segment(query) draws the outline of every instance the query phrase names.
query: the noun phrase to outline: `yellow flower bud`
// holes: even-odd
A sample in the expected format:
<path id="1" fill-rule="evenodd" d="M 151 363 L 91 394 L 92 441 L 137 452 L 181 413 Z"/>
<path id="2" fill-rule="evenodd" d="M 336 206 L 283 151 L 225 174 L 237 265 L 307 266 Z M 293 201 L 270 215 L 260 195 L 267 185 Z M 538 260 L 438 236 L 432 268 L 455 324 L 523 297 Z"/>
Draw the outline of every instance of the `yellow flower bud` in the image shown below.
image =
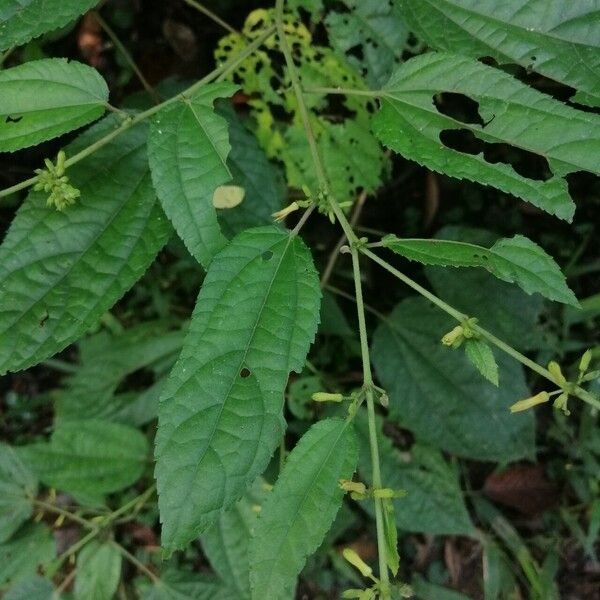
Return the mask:
<path id="1" fill-rule="evenodd" d="M 570 413 L 567 406 L 568 394 L 564 392 L 558 396 L 555 400 L 553 405 L 555 409 L 562 410 L 567 417 Z"/>
<path id="2" fill-rule="evenodd" d="M 367 489 L 364 483 L 360 482 L 355 482 L 351 480 L 340 479 L 339 484 L 340 488 L 345 491 L 354 492 L 360 494 L 366 494 Z"/>
<path id="3" fill-rule="evenodd" d="M 524 411 L 537 405 L 547 402 L 550 398 L 548 392 L 543 391 L 533 396 L 522 400 L 521 400 L 513 404 L 510 408 L 510 412 L 512 413 Z"/>
<path id="4" fill-rule="evenodd" d="M 357 552 L 350 548 L 345 548 L 343 551 L 343 556 L 345 560 L 351 564 L 361 572 L 364 577 L 372 577 L 373 572 L 370 566 L 366 564 L 358 554 Z"/>
<path id="5" fill-rule="evenodd" d="M 394 498 L 396 494 L 395 494 L 394 490 L 393 490 L 389 488 L 381 488 L 377 489 L 373 489 L 373 496 L 376 498 L 385 499 Z"/>
<path id="6" fill-rule="evenodd" d="M 456 347 L 462 342 L 464 331 L 463 326 L 459 325 L 443 336 L 441 341 L 445 346 L 449 346 Z"/>
<path id="7" fill-rule="evenodd" d="M 581 358 L 579 365 L 579 369 L 580 373 L 585 373 L 588 369 L 590 365 L 592 356 L 592 352 L 591 349 L 587 349 L 584 353 Z"/>
<path id="8" fill-rule="evenodd" d="M 566 379 L 563 374 L 560 365 L 554 361 L 550 361 L 548 365 L 548 369 L 550 372 L 556 384 L 561 386 L 567 383 Z"/>
<path id="9" fill-rule="evenodd" d="M 299 204 L 295 201 L 283 209 L 276 212 L 271 215 L 276 220 L 274 221 L 280 222 L 284 220 L 288 215 L 300 208 Z"/>
<path id="10" fill-rule="evenodd" d="M 341 402 L 344 398 L 343 394 L 335 393 L 317 392 L 312 394 L 312 400 L 316 402 Z"/>

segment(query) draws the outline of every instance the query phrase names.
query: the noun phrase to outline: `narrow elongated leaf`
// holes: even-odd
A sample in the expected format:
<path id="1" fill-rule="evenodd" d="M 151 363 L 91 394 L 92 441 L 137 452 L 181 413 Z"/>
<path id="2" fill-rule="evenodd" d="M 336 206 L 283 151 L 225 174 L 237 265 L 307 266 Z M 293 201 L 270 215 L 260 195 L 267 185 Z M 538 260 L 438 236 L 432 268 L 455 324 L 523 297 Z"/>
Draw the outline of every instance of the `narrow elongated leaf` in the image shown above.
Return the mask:
<path id="1" fill-rule="evenodd" d="M 400 452 L 382 431 L 383 419 L 377 418 L 377 427 L 379 443 L 382 482 L 385 487 L 405 491 L 407 496 L 393 500 L 395 521 L 398 528 L 404 531 L 451 535 L 461 535 L 473 533 L 473 526 L 466 508 L 457 473 L 437 449 L 421 444 L 414 444 L 407 452 Z M 366 416 L 362 410 L 357 417 L 355 423 L 359 445 L 359 461 L 358 470 L 362 481 L 372 482 L 368 422 Z M 371 502 L 360 503 L 374 517 L 374 507 Z"/>
<path id="2" fill-rule="evenodd" d="M 577 306 L 577 299 L 568 287 L 564 276 L 555 262 L 542 248 L 524 236 L 517 235 L 512 238 L 499 240 L 489 249 L 478 245 L 460 241 L 433 239 L 400 239 L 392 234 L 383 238 L 382 242 L 384 246 L 407 258 L 429 265 L 460 267 L 483 267 L 501 280 L 517 284 L 529 294 L 537 292 L 550 299 Z"/>
<path id="3" fill-rule="evenodd" d="M 265 481 L 259 478 L 241 500 L 236 503 L 232 508 L 220 515 L 217 521 L 202 537 L 202 547 L 211 564 L 222 580 L 235 590 L 240 600 L 250 598 L 250 584 L 249 547 L 252 533 L 256 524 L 257 516 L 256 508 L 261 506 L 265 499 Z"/>
<path id="4" fill-rule="evenodd" d="M 283 432 L 283 393 L 290 370 L 300 371 L 317 326 L 320 294 L 317 275 L 309 252 L 300 239 L 273 227 L 262 227 L 242 232 L 214 259 L 201 290 L 181 355 L 164 389 L 159 408 L 159 426 L 156 441 L 156 475 L 158 484 L 163 546 L 172 551 L 199 535 L 242 495 L 247 486 L 263 471 Z"/>
<path id="5" fill-rule="evenodd" d="M 32 192 L 19 210 L 0 249 L 0 374 L 26 368 L 63 349 L 90 328 L 141 276 L 167 240 L 171 230 L 153 194 L 145 151 L 146 130 L 144 126 L 136 126 L 68 170 L 69 178 L 81 191 L 81 199 L 62 213 L 47 206 L 44 192 Z M 77 152 L 112 130 L 118 121 L 109 117 L 82 135 L 66 149 L 68 154 Z"/>
<path id="6" fill-rule="evenodd" d="M 79 553 L 77 557 L 77 567 L 74 592 L 76 600 L 111 600 L 116 592 L 121 577 L 121 555 L 111 542 L 99 542 L 92 539 Z"/>
<path id="7" fill-rule="evenodd" d="M 396 70 L 381 93 L 381 109 L 372 119 L 375 133 L 383 143 L 404 156 L 441 173 L 490 185 L 519 197 L 560 218 L 571 221 L 574 211 L 574 205 L 569 195 L 565 175 L 582 170 L 600 175 L 600 167 L 596 157 L 600 149 L 600 116 L 576 110 L 526 86 L 507 74 L 468 58 L 432 52 L 410 60 Z M 498 144 L 507 144 L 518 150 L 536 154 L 548 163 L 549 179 L 532 179 L 519 174 L 512 165 L 497 162 Z M 477 114 L 459 118 L 440 112 L 433 101 L 442 93 L 462 94 L 477 105 Z"/>
<path id="8" fill-rule="evenodd" d="M 0 0 L 0 51 L 22 44 L 42 34 L 62 27 L 72 21 L 97 4 L 99 0 Z"/>
<path id="9" fill-rule="evenodd" d="M 215 112 L 213 105 L 215 99 L 231 95 L 237 88 L 229 83 L 214 83 L 204 87 L 192 98 L 170 104 L 161 110 L 152 122 L 148 147 L 148 153 L 154 186 L 165 211 L 180 236 L 193 256 L 206 268 L 216 253 L 225 246 L 226 240 L 220 230 L 213 202 L 213 194 L 216 188 L 232 179 L 232 175 L 227 165 L 227 159 L 230 149 L 226 120 Z"/>
<path id="10" fill-rule="evenodd" d="M 49 443 L 38 443 L 18 448 L 20 455 L 26 463 L 30 465 L 41 481 L 48 485 L 86 500 L 99 501 L 103 495 L 120 490 L 132 484 L 142 475 L 148 459 L 148 443 L 143 434 L 136 429 L 124 425 L 95 420 L 79 420 L 62 424 L 54 432 Z"/>
<path id="11" fill-rule="evenodd" d="M 32 500 L 37 493 L 37 481 L 34 475 L 21 460 L 13 448 L 6 444 L 0 443 L 0 543 L 5 541 L 28 519 L 32 512 Z"/>
<path id="12" fill-rule="evenodd" d="M 352 479 L 358 458 L 356 437 L 352 425 L 341 419 L 334 418 L 321 421 L 313 425 L 290 454 L 280 476 L 259 517 L 254 538 L 251 544 L 251 571 L 252 599 L 257 600 L 265 599 L 276 600 L 293 597 L 293 591 L 297 577 L 304 565 L 307 557 L 317 549 L 331 525 L 342 503 L 343 492 L 339 487 L 339 479 Z"/>
<path id="13" fill-rule="evenodd" d="M 13 151 L 30 146 L 63 134 L 96 120 L 105 112 L 108 95 L 108 88 L 104 80 L 96 70 L 86 65 L 61 59 L 46 59 L 26 63 L 0 72 L 0 152 Z"/>
<path id="14" fill-rule="evenodd" d="M 39 523 L 29 523 L 23 527 L 8 541 L 0 546 L 0 588 L 10 583 L 15 583 L 32 577 L 39 571 L 41 566 L 47 563 L 55 557 L 56 553 L 55 544 L 51 530 L 46 525 Z"/>
<path id="15" fill-rule="evenodd" d="M 390 414 L 398 423 L 414 432 L 421 440 L 441 449 L 463 456 L 486 460 L 510 460 L 532 455 L 534 448 L 534 422 L 531 413 L 521 413 L 517 419 L 507 409 L 515 400 L 528 395 L 521 366 L 513 360 L 498 355 L 500 379 L 504 383 L 499 389 L 483 379 L 462 352 L 451 350 L 440 343 L 441 336 L 456 325 L 453 320 L 421 298 L 410 298 L 400 303 L 375 332 L 372 351 L 373 361 L 379 378 L 390 397 Z"/>
<path id="16" fill-rule="evenodd" d="M 561 0 L 515 0 L 499 3 L 493 0 L 400 0 L 403 14 L 416 34 L 434 48 L 475 57 L 491 56 L 501 64 L 516 63 L 577 89 L 574 101 L 600 107 L 600 38 L 597 27 L 600 11 L 600 0 L 585 0 L 577 2 L 565 2 Z"/>

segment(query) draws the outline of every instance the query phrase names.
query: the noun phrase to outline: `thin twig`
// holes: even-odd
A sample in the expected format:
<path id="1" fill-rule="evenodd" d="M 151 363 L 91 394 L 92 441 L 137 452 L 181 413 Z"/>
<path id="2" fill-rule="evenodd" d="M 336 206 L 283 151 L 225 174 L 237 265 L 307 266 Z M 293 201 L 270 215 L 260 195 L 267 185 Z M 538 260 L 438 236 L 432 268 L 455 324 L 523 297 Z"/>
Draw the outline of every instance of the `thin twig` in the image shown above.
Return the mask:
<path id="1" fill-rule="evenodd" d="M 195 0 L 184 0 L 185 3 L 192 7 L 211 19 L 216 23 L 229 32 L 233 34 L 242 35 L 238 31 L 205 6 Z"/>

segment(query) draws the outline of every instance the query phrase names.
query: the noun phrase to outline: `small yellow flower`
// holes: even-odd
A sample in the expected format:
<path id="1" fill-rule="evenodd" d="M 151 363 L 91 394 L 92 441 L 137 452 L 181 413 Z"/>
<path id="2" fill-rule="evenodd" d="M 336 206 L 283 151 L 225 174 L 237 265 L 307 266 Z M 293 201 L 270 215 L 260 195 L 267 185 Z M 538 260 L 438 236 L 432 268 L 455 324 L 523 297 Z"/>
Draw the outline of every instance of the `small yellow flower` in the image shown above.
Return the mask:
<path id="1" fill-rule="evenodd" d="M 339 481 L 339 485 L 342 490 L 356 493 L 361 494 L 366 494 L 367 489 L 364 483 L 360 482 L 356 482 L 349 480 L 341 479 Z"/>
<path id="2" fill-rule="evenodd" d="M 366 564 L 358 554 L 357 552 L 350 548 L 345 548 L 343 551 L 343 558 L 347 561 L 360 571 L 363 576 L 371 578 L 373 577 L 373 572 L 370 566 Z"/>
<path id="3" fill-rule="evenodd" d="M 554 380 L 557 385 L 562 386 L 567 383 L 567 381 L 562 372 L 560 365 L 554 361 L 550 361 L 548 365 L 548 369 L 550 372 Z"/>
<path id="4" fill-rule="evenodd" d="M 344 398 L 343 394 L 337 393 L 316 392 L 312 394 L 312 400 L 316 402 L 341 402 Z"/>
<path id="5" fill-rule="evenodd" d="M 510 412 L 512 413 L 524 411 L 537 405 L 547 402 L 550 398 L 548 392 L 543 391 L 533 396 L 522 400 L 521 400 L 513 404 L 510 408 Z"/>
<path id="6" fill-rule="evenodd" d="M 272 217 L 278 222 L 282 222 L 290 213 L 294 212 L 300 208 L 299 203 L 295 201 L 283 209 L 280 210 L 272 214 Z"/>
<path id="7" fill-rule="evenodd" d="M 463 326 L 459 325 L 443 336 L 441 341 L 445 346 L 449 346 L 456 347 L 463 341 L 464 335 L 464 331 Z"/>

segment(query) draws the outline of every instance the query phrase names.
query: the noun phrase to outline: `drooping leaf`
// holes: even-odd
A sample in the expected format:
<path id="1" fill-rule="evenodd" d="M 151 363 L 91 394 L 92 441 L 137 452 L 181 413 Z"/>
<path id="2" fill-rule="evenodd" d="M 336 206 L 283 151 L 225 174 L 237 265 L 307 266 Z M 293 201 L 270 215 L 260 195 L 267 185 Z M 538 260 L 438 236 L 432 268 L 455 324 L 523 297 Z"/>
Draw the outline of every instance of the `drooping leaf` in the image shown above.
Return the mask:
<path id="1" fill-rule="evenodd" d="M 98 119 L 105 111 L 108 98 L 108 88 L 104 80 L 96 70 L 86 65 L 61 59 L 46 59 L 30 62 L 8 69 L 0 71 L 0 152 L 15 151 L 61 135 Z"/>
<path id="2" fill-rule="evenodd" d="M 356 439 L 352 424 L 341 419 L 331 418 L 316 423 L 303 437 L 288 457 L 272 493 L 267 500 L 260 514 L 251 545 L 251 571 L 252 599 L 257 600 L 268 598 L 274 600 L 287 599 L 293 596 L 296 579 L 305 563 L 307 556 L 313 553 L 319 546 L 330 527 L 342 503 L 343 493 L 339 486 L 339 479 L 351 479 L 358 459 Z"/>
<path id="3" fill-rule="evenodd" d="M 230 104 L 221 103 L 216 111 L 227 119 L 231 149 L 227 161 L 235 185 L 242 187 L 245 191 L 244 201 L 235 208 L 216 212 L 225 236 L 231 237 L 247 228 L 268 224 L 272 222 L 271 214 L 280 209 L 284 201 L 285 187 L 281 177 L 269 160 L 255 137 L 245 126 Z"/>
<path id="4" fill-rule="evenodd" d="M 500 64 L 517 63 L 529 70 L 534 70 L 549 78 L 562 82 L 578 90 L 573 101 L 600 107 L 600 38 L 595 27 L 600 9 L 599 0 L 589 0 L 582 2 L 565 2 L 561 0 L 515 0 L 499 3 L 492 0 L 400 0 L 403 14 L 416 34 L 434 48 L 479 58 L 484 56 L 494 57 Z"/>
<path id="5" fill-rule="evenodd" d="M 169 550 L 181 547 L 204 531 L 241 496 L 247 487 L 264 469 L 283 432 L 283 393 L 290 370 L 300 371 L 317 326 L 320 294 L 317 275 L 309 252 L 299 239 L 274 227 L 262 227 L 242 232 L 214 259 L 201 290 L 181 355 L 164 389 L 159 408 L 159 427 L 156 440 L 157 475 L 163 546 Z"/>
<path id="6" fill-rule="evenodd" d="M 132 484 L 142 475 L 148 460 L 148 443 L 143 434 L 136 429 L 120 424 L 90 419 L 66 422 L 57 427 L 48 443 L 38 443 L 19 447 L 19 453 L 26 464 L 30 465 L 40 480 L 48 485 L 88 501 L 101 501 L 103 495 L 125 488 Z"/>
<path id="7" fill-rule="evenodd" d="M 55 600 L 54 587 L 50 581 L 37 575 L 31 577 L 23 580 L 9 590 L 3 597 L 4 600 Z"/>
<path id="8" fill-rule="evenodd" d="M 457 473 L 445 459 L 439 451 L 423 444 L 415 444 L 407 451 L 401 452 L 393 446 L 392 441 L 382 433 L 383 419 L 377 418 L 377 427 L 380 456 L 382 482 L 384 487 L 407 492 L 405 497 L 393 499 L 395 522 L 396 526 L 403 531 L 445 535 L 467 535 L 473 532 L 473 527 L 466 508 Z M 355 421 L 360 450 L 358 471 L 361 481 L 372 482 L 372 473 L 369 439 L 368 422 L 365 414 L 361 411 Z M 374 505 L 369 502 L 360 503 L 374 517 Z"/>
<path id="9" fill-rule="evenodd" d="M 0 543 L 6 542 L 30 516 L 32 512 L 32 499 L 37 495 L 37 481 L 34 475 L 22 461 L 12 447 L 0 442 Z"/>
<path id="10" fill-rule="evenodd" d="M 472 317 L 476 317 L 481 325 L 517 349 L 528 350 L 542 347 L 544 342 L 541 329 L 538 324 L 543 306 L 543 298 L 537 294 L 530 296 L 515 286 L 501 281 L 483 270 L 457 270 L 437 267 L 425 267 L 425 273 L 437 295 L 454 307 Z M 435 235 L 440 238 L 465 241 L 480 245 L 491 246 L 498 237 L 485 230 L 454 226 L 446 226 Z"/>
<path id="11" fill-rule="evenodd" d="M 117 590 L 121 575 L 121 566 L 122 560 L 121 555 L 112 543 L 92 540 L 77 554 L 77 567 L 74 590 L 75 600 L 112 600 Z"/>
<path id="12" fill-rule="evenodd" d="M 171 569 L 162 576 L 160 582 L 153 585 L 146 585 L 139 595 L 142 600 L 188 600 L 192 599 L 197 600 L 240 600 L 237 590 L 231 587 L 217 578 L 201 574 L 186 572 Z"/>
<path id="13" fill-rule="evenodd" d="M 47 563 L 55 557 L 56 553 L 55 545 L 52 533 L 46 525 L 39 523 L 29 523 L 22 528 L 8 541 L 0 545 L 0 586 L 21 581 L 29 578 L 36 574 L 41 566 Z"/>
<path id="14" fill-rule="evenodd" d="M 463 353 L 447 348 L 440 343 L 440 338 L 456 324 L 453 320 L 421 298 L 410 298 L 400 303 L 375 332 L 372 351 L 372 357 L 379 379 L 390 396 L 390 416 L 399 423 L 414 432 L 422 441 L 457 455 L 485 460 L 510 460 L 532 455 L 534 448 L 534 430 L 533 415 L 522 412 L 517 419 L 507 409 L 516 399 L 527 396 L 527 391 L 521 366 L 513 360 L 502 356 L 498 357 L 500 378 L 504 383 L 499 389 L 482 378 Z"/>
<path id="15" fill-rule="evenodd" d="M 569 195 L 565 175 L 582 170 L 600 174 L 600 167 L 596 158 L 599 147 L 600 116 L 576 110 L 528 87 L 509 75 L 471 59 L 447 54 L 431 52 L 409 60 L 395 71 L 381 93 L 381 109 L 373 118 L 374 131 L 381 141 L 393 150 L 435 171 L 492 186 L 519 197 L 560 218 L 571 221 L 574 211 L 574 205 Z M 548 165 L 538 179 L 523 176 L 510 164 L 496 162 L 509 152 L 526 152 L 529 160 L 535 157 Z M 436 107 L 437 96 L 445 93 L 466 96 L 476 115 L 450 116 Z"/>
<path id="16" fill-rule="evenodd" d="M 227 83 L 214 83 L 202 87 L 193 97 L 169 104 L 157 113 L 151 125 L 148 147 L 148 153 L 153 183 L 164 210 L 191 254 L 206 268 L 216 253 L 224 247 L 226 240 L 220 230 L 213 201 L 213 195 L 217 187 L 232 180 L 232 175 L 227 165 L 227 159 L 230 149 L 226 120 L 215 112 L 213 105 L 215 99 L 232 95 L 237 87 Z"/>
<path id="17" fill-rule="evenodd" d="M 467 339 L 465 342 L 465 354 L 469 360 L 485 378 L 495 385 L 499 385 L 498 367 L 492 350 L 486 342 L 480 339 Z"/>
<path id="18" fill-rule="evenodd" d="M 145 151 L 146 129 L 138 124 L 88 158 L 68 169 L 69 178 L 81 191 L 81 196 L 74 205 L 61 212 L 47 206 L 44 192 L 32 192 L 19 210 L 0 248 L 0 304 L 3 308 L 0 314 L 0 374 L 26 368 L 63 349 L 89 329 L 141 276 L 167 240 L 171 230 L 153 194 Z M 67 154 L 75 153 L 114 129 L 117 121 L 111 117 L 95 126 L 67 147 Z"/>
<path id="19" fill-rule="evenodd" d="M 490 249 L 477 245 L 460 241 L 433 239 L 401 239 L 392 234 L 383 238 L 382 244 L 396 253 L 413 260 L 429 265 L 460 267 L 483 267 L 503 281 L 515 283 L 529 294 L 537 292 L 550 299 L 578 307 L 577 299 L 566 283 L 565 277 L 556 263 L 542 248 L 524 236 L 519 235 L 499 240 Z"/>
<path id="20" fill-rule="evenodd" d="M 62 27 L 75 19 L 97 4 L 99 0 L 0 0 L 0 51 L 23 44 L 42 34 Z"/>
<path id="21" fill-rule="evenodd" d="M 64 380 L 65 389 L 53 394 L 55 405 L 55 418 L 57 422 L 87 418 L 107 420 L 139 425 L 139 417 L 151 420 L 157 416 L 158 398 L 153 406 L 154 410 L 147 411 L 146 415 L 139 414 L 135 406 L 139 395 L 128 404 L 122 394 L 116 394 L 119 384 L 129 375 L 140 369 L 146 369 L 154 371 L 153 366 L 171 358 L 173 364 L 182 346 L 184 334 L 181 330 L 170 331 L 168 323 L 150 321 L 131 328 L 119 335 L 112 335 L 104 330 L 79 342 L 79 356 L 80 364 L 75 373 Z"/>
<path id="22" fill-rule="evenodd" d="M 257 516 L 257 508 L 261 507 L 265 499 L 265 483 L 263 479 L 258 479 L 240 501 L 227 511 L 220 515 L 216 523 L 202 535 L 202 547 L 211 564 L 222 580 L 236 591 L 240 600 L 250 598 L 250 584 L 249 547 L 252 533 L 256 524 Z"/>
<path id="23" fill-rule="evenodd" d="M 396 2 L 389 0 L 342 0 L 348 10 L 343 12 L 331 11 L 324 20 L 332 47 L 348 61 L 367 81 L 370 86 L 377 88 L 383 85 L 389 77 L 395 65 L 401 60 L 403 51 L 408 38 L 408 29 Z"/>

